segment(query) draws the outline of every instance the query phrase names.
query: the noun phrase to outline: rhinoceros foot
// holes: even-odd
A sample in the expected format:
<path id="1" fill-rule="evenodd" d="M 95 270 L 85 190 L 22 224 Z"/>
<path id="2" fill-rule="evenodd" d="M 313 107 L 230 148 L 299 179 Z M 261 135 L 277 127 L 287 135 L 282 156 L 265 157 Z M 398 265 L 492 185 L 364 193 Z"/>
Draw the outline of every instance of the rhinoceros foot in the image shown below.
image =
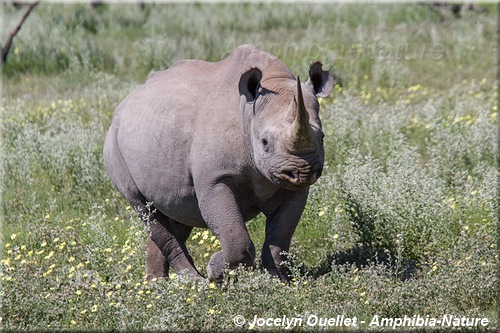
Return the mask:
<path id="1" fill-rule="evenodd" d="M 225 267 L 225 263 L 223 253 L 224 252 L 220 251 L 212 255 L 208 265 L 207 266 L 207 271 L 208 279 L 211 281 L 218 282 L 222 282 L 223 270 L 224 272 Z"/>

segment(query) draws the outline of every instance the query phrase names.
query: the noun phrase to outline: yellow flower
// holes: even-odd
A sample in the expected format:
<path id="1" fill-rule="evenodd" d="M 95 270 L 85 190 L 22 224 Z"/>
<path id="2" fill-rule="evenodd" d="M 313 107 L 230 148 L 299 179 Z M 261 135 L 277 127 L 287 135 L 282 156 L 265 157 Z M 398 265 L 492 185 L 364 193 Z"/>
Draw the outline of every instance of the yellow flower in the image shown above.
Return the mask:
<path id="1" fill-rule="evenodd" d="M 215 313 L 215 310 L 213 309 L 209 309 L 208 313 L 209 311 L 209 315 L 210 313 L 211 315 Z"/>
<path id="2" fill-rule="evenodd" d="M 77 323 L 75 320 L 71 320 L 71 324 L 74 325 L 78 324 Z"/>
<path id="3" fill-rule="evenodd" d="M 422 89 L 423 88 L 419 83 L 418 85 L 412 86 L 407 89 L 410 92 L 416 92 Z"/>
<path id="4" fill-rule="evenodd" d="M 212 289 L 216 289 L 217 288 L 214 282 L 212 282 L 209 284 L 209 288 Z"/>
<path id="5" fill-rule="evenodd" d="M 54 255 L 54 251 L 50 251 L 50 253 L 46 256 L 43 258 L 47 260 L 52 258 Z"/>
<path id="6" fill-rule="evenodd" d="M 148 309 L 152 308 L 152 304 L 147 304 L 146 307 Z"/>
<path id="7" fill-rule="evenodd" d="M 98 308 L 98 307 L 99 306 L 95 305 L 91 308 L 91 312 L 97 312 Z"/>
<path id="8" fill-rule="evenodd" d="M 11 240 L 15 240 L 17 236 L 17 234 L 13 234 L 10 236 Z"/>

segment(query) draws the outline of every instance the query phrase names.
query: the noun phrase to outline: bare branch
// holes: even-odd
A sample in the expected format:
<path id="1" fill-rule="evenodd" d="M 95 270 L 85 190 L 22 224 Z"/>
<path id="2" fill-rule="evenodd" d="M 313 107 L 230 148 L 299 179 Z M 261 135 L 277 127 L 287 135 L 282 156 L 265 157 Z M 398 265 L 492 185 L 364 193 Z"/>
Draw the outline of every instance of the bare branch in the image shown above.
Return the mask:
<path id="1" fill-rule="evenodd" d="M 5 63 L 12 44 L 13 39 L 20 30 L 22 26 L 32 10 L 39 4 L 39 1 L 37 1 L 31 4 L 30 4 L 27 10 L 22 17 L 20 21 L 13 31 L 10 33 L 9 38 L 8 38 L 6 43 L 2 49 L 2 63 Z"/>

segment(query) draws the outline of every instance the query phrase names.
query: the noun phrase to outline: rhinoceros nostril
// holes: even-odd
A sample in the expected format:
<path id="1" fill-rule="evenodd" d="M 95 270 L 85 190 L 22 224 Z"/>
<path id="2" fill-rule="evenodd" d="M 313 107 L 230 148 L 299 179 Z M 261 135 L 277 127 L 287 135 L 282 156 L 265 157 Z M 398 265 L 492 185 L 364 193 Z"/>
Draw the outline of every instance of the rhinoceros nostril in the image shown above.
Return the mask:
<path id="1" fill-rule="evenodd" d="M 295 174 L 291 171 L 288 171 L 286 170 L 282 172 L 283 174 L 291 179 L 295 179 L 296 178 Z"/>

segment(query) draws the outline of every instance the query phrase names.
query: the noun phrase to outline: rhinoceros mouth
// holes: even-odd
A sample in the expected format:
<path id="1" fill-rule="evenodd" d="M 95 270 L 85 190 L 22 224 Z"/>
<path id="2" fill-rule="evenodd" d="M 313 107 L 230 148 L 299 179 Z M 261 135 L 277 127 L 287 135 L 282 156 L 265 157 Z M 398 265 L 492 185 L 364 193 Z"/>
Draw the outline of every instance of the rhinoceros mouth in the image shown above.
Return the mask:
<path id="1" fill-rule="evenodd" d="M 315 165 L 315 167 L 306 168 L 306 170 L 301 170 L 297 168 L 282 168 L 272 173 L 273 177 L 277 180 L 280 186 L 290 189 L 297 189 L 307 187 L 315 183 L 321 174 L 321 167 Z"/>

